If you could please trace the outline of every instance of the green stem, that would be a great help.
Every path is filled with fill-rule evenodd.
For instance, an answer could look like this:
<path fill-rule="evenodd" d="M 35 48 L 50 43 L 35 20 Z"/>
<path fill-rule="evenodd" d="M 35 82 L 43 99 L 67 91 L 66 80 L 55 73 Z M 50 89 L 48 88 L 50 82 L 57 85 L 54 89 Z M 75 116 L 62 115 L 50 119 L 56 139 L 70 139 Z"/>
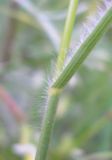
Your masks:
<path fill-rule="evenodd" d="M 59 54 L 57 62 L 57 73 L 58 73 L 62 70 L 63 66 L 66 56 L 66 55 L 68 51 L 67 51 L 70 45 L 70 42 L 72 34 L 73 29 L 76 16 L 76 13 L 78 4 L 78 0 L 71 0 L 69 6 L 67 18 L 65 24 L 64 32 L 63 35 L 60 48 Z"/>
<path fill-rule="evenodd" d="M 36 160 L 44 160 L 46 159 L 46 155 L 48 150 L 50 138 L 51 137 L 51 133 L 53 125 L 53 124 L 55 117 L 57 105 L 59 99 L 59 95 L 60 95 L 58 91 L 57 93 L 49 96 L 48 108 L 45 116 L 44 122 L 41 133 L 39 145 L 38 151 L 37 155 Z"/>
<path fill-rule="evenodd" d="M 69 80 L 77 70 L 82 63 L 93 48 L 97 43 L 103 34 L 110 23 L 112 19 L 112 8 L 111 8 L 107 10 L 104 17 L 99 22 L 95 28 L 88 37 L 83 43 L 79 49 L 76 54 L 65 68 L 52 86 L 50 90 L 50 92 L 48 102 L 48 106 L 44 121 L 41 133 L 39 146 L 38 147 L 38 151 L 36 156 L 36 160 L 45 160 L 46 158 L 48 149 L 53 125 L 55 117 L 57 106 L 59 98 L 61 91 L 62 88 L 66 85 Z"/>
<path fill-rule="evenodd" d="M 68 64 L 64 69 L 61 74 L 60 74 L 55 82 L 54 81 L 53 87 L 56 88 L 62 88 L 67 84 L 70 79 L 78 69 L 83 62 L 87 57 L 95 46 L 105 32 L 107 28 L 112 21 L 112 8 L 110 8 L 99 22 L 90 34 L 81 45 L 81 46 L 78 50 L 74 55 L 70 62 Z"/>
<path fill-rule="evenodd" d="M 61 92 L 62 91 L 55 88 L 51 88 L 50 91 L 49 99 L 48 104 L 48 108 L 45 117 L 44 122 L 41 133 L 37 156 L 36 157 L 37 160 L 45 160 L 46 158 L 47 153 L 49 145 L 51 135 L 53 124 L 55 118 L 57 106 L 59 98 Z M 67 19 L 65 25 L 64 33 L 63 36 L 62 40 L 58 59 L 57 64 L 57 73 L 61 71 L 63 67 L 63 66 L 67 51 L 67 49 L 69 46 L 71 38 L 73 28 L 76 15 L 76 12 L 78 4 L 78 0 L 71 0 L 69 6 L 68 14 Z"/>

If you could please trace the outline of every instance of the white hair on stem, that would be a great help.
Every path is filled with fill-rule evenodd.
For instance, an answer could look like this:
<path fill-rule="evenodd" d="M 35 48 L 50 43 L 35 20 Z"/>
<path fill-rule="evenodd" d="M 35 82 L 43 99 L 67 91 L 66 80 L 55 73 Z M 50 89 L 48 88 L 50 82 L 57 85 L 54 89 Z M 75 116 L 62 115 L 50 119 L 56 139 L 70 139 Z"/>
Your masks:
<path fill-rule="evenodd" d="M 105 14 L 106 14 L 107 10 L 111 8 L 112 6 L 112 0 L 106 0 L 101 3 L 99 3 L 97 8 L 98 8 L 96 12 L 97 13 L 92 16 L 90 16 L 87 18 L 85 23 L 83 23 L 83 26 L 82 31 L 80 35 L 81 35 L 78 42 L 76 43 L 78 44 L 74 44 L 73 47 L 69 48 L 68 51 L 68 55 L 65 61 L 65 63 L 63 69 L 66 67 L 74 55 L 80 47 L 90 35 L 99 22 L 100 22 Z"/>

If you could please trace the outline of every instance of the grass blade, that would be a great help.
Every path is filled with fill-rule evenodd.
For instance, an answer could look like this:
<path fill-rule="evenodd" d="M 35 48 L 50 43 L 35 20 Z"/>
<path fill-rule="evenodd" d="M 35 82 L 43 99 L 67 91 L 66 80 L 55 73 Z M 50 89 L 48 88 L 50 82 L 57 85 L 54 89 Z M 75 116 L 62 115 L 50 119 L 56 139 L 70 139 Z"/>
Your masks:
<path fill-rule="evenodd" d="M 68 64 L 63 70 L 62 72 L 56 80 L 53 85 L 54 88 L 63 88 L 67 83 L 83 62 L 98 42 L 104 33 L 107 29 L 107 28 L 111 22 L 112 20 L 112 2 L 110 2 L 110 6 L 111 5 L 107 10 L 104 15 L 93 30 L 87 37 L 81 45 L 74 56 L 73 56 L 71 60 Z"/>

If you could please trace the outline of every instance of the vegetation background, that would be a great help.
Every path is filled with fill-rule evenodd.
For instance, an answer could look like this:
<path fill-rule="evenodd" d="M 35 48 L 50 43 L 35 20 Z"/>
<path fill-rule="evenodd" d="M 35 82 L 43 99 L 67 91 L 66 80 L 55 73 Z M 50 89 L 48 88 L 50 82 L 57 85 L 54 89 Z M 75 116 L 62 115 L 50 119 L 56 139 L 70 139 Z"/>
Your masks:
<path fill-rule="evenodd" d="M 18 159 L 29 160 L 27 155 L 31 155 L 31 160 L 37 145 L 40 133 L 43 117 L 46 110 L 46 93 L 48 85 L 50 82 L 50 76 L 53 70 L 59 48 L 60 40 L 62 36 L 68 7 L 69 0 L 32 0 L 30 6 L 24 9 L 24 6 L 27 1 L 20 1 L 20 5 L 13 0 L 0 0 L 0 160 L 13 160 Z M 112 117 L 112 55 L 112 25 L 111 25 L 102 39 L 97 45 L 91 54 L 80 68 L 75 76 L 71 79 L 69 83 L 62 93 L 59 104 L 49 152 L 48 160 L 107 160 L 112 159 L 112 127 L 111 123 Z M 87 16 L 94 13 L 97 10 L 98 0 L 80 0 L 77 13 L 76 21 L 73 32 L 71 46 L 68 50 L 70 53 L 75 46 L 81 33 L 82 25 L 86 20 Z"/>

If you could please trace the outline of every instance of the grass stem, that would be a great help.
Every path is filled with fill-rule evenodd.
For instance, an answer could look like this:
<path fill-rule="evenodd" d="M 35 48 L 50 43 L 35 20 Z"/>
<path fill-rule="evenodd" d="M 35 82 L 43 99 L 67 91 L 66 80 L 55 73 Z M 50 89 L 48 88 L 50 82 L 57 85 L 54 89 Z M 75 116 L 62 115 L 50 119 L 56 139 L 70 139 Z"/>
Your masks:
<path fill-rule="evenodd" d="M 58 59 L 57 62 L 57 73 L 61 71 L 63 67 L 64 62 L 66 57 L 66 55 L 68 51 L 67 51 L 70 45 L 70 42 L 71 38 L 74 25 L 74 24 L 76 17 L 77 8 L 78 4 L 78 0 L 71 0 L 69 6 L 67 18 L 65 24 L 65 26 L 62 39 L 61 42 L 59 53 Z"/>
<path fill-rule="evenodd" d="M 61 91 L 61 89 L 63 89 L 67 83 L 77 70 L 79 67 L 84 61 L 94 47 L 102 36 L 111 22 L 112 18 L 112 8 L 110 7 L 111 8 L 107 9 L 105 13 L 101 18 L 92 31 L 88 35 L 79 48 L 76 53 L 72 58 L 68 64 L 64 69 L 51 87 L 48 98 L 48 106 L 44 121 L 40 137 L 40 143 L 39 141 L 38 151 L 36 156 L 36 160 L 45 160 L 47 155 L 48 147 L 49 147 L 50 139 L 54 122 L 58 103 Z M 61 71 L 64 63 L 65 55 L 65 51 L 64 54 L 60 55 L 59 56 L 60 62 L 57 63 L 60 63 L 56 66 L 58 66 L 60 70 L 58 71 Z M 67 43 L 66 43 L 67 45 L 69 44 Z M 72 0 L 70 1 L 73 2 Z M 62 63 L 61 61 L 62 59 Z M 75 10 L 75 7 L 74 8 Z"/>

